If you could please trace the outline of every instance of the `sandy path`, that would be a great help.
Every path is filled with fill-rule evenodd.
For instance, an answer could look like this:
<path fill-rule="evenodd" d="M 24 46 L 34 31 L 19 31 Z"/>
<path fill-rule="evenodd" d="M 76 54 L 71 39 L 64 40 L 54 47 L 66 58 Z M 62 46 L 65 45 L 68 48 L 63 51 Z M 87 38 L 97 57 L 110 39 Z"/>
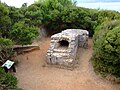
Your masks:
<path fill-rule="evenodd" d="M 42 67 L 45 63 L 45 58 L 46 52 L 49 46 L 50 40 L 51 39 L 46 39 L 42 42 L 44 43 L 40 43 L 40 48 L 42 49 L 27 53 L 23 55 L 19 55 L 17 58 L 19 61 L 18 68 L 17 66 L 17 71 L 16 75 L 19 81 L 19 87 L 23 88 L 23 90 L 120 90 L 120 85 L 110 83 L 109 81 L 104 80 L 97 76 L 95 74 L 91 65 L 90 60 L 90 59 L 92 55 L 92 42 L 93 41 L 89 40 L 89 48 L 87 49 L 79 49 L 78 55 L 79 63 L 79 67 L 72 71 L 63 69 L 60 69 L 52 67 Z"/>

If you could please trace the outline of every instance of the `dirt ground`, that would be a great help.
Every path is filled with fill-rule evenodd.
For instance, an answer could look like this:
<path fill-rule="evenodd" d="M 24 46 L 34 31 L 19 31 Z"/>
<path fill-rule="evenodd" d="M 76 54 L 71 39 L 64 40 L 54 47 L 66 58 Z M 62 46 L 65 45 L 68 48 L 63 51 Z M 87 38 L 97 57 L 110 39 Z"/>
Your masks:
<path fill-rule="evenodd" d="M 43 40 L 45 41 L 39 42 L 40 48 L 40 50 L 36 50 L 31 52 L 20 55 L 16 58 L 19 62 L 17 66 L 17 73 L 15 74 L 18 79 L 19 83 L 18 84 L 19 87 L 23 88 L 23 90 L 120 90 L 120 85 L 116 84 L 114 84 L 98 76 L 94 73 L 93 68 L 91 64 L 90 59 L 92 55 L 92 41 L 93 40 L 89 39 L 89 45 L 88 49 L 79 49 L 78 51 L 78 55 L 79 67 L 71 71 L 72 70 L 61 69 L 53 67 L 42 67 L 47 64 L 45 62 L 46 57 L 46 53 L 50 43 L 50 39 L 48 38 L 46 39 Z"/>

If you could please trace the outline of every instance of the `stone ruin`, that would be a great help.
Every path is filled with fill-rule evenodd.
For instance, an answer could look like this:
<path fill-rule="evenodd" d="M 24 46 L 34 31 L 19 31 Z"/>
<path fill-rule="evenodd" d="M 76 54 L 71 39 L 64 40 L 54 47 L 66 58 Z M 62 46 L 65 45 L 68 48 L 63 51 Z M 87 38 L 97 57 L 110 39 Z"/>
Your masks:
<path fill-rule="evenodd" d="M 55 34 L 51 36 L 51 41 L 50 46 L 47 52 L 47 63 L 49 64 L 58 65 L 67 66 L 71 66 L 69 67 L 73 66 L 76 60 L 75 60 L 77 52 L 78 47 L 87 48 L 88 44 L 88 42 L 89 32 L 87 30 L 77 29 L 68 29 L 61 32 L 62 33 Z"/>

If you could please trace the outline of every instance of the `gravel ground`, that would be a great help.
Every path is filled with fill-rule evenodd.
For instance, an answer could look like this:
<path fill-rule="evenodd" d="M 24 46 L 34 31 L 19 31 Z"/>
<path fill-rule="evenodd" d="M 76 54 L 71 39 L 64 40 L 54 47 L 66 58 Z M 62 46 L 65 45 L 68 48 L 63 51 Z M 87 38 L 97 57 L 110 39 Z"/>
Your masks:
<path fill-rule="evenodd" d="M 92 42 L 91 38 L 89 41 L 89 45 L 88 49 L 84 49 L 80 48 L 78 51 L 78 55 L 77 55 L 79 63 L 79 66 L 75 69 L 71 71 L 72 70 L 61 69 L 53 67 L 45 67 L 46 65 L 45 61 L 46 57 L 46 53 L 50 43 L 50 39 L 48 38 L 46 39 L 43 40 L 45 41 L 39 42 L 40 48 L 40 50 L 33 51 L 22 55 L 17 56 L 16 58 L 19 62 L 17 66 L 17 73 L 15 74 L 18 79 L 19 83 L 18 86 L 22 88 L 24 89 L 22 90 L 120 90 L 120 85 L 116 84 L 112 84 L 112 83 L 98 76 L 94 73 L 93 68 L 91 64 L 90 59 L 92 55 Z"/>

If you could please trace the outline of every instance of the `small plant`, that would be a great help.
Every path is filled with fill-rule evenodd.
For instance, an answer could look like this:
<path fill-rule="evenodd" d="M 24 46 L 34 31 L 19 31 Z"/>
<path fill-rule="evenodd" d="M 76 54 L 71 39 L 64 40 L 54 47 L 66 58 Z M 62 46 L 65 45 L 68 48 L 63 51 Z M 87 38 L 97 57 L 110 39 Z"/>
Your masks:
<path fill-rule="evenodd" d="M 15 78 L 12 74 L 8 73 L 4 73 L 6 72 L 1 68 L 0 69 L 0 90 L 23 90 L 19 88 L 18 89 L 17 84 L 18 82 L 16 76 Z"/>

